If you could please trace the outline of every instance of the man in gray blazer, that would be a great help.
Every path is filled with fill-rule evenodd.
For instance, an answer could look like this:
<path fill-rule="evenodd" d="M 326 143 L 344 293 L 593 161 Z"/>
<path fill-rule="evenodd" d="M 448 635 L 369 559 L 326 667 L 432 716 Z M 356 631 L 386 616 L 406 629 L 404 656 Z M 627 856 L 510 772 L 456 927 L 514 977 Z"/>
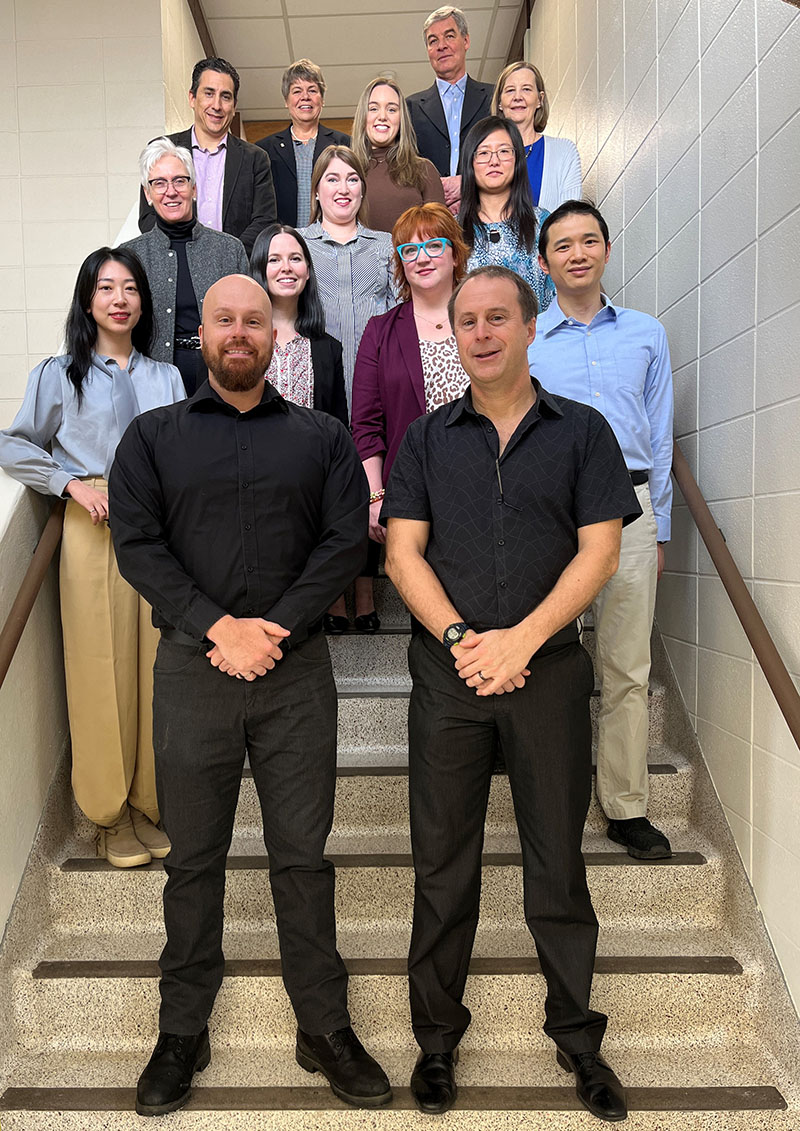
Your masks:
<path fill-rule="evenodd" d="M 194 113 L 194 124 L 190 129 L 167 135 L 175 144 L 190 150 L 195 164 L 197 187 L 197 218 L 204 226 L 238 237 L 249 254 L 260 231 L 277 218 L 276 203 L 269 157 L 263 151 L 229 132 L 235 114 L 240 82 L 238 73 L 231 64 L 221 58 L 207 58 L 198 62 L 193 69 L 189 101 Z M 139 229 L 143 232 L 151 231 L 156 222 L 155 213 L 142 192 L 140 196 Z"/>
<path fill-rule="evenodd" d="M 291 120 L 287 128 L 260 140 L 255 143 L 268 154 L 273 174 L 279 222 L 292 227 L 308 226 L 310 215 L 310 185 L 313 166 L 322 151 L 330 145 L 350 145 L 350 136 L 326 126 L 320 120 L 326 88 L 324 77 L 320 68 L 309 59 L 301 59 L 292 63 L 282 76 L 281 92 Z"/>
<path fill-rule="evenodd" d="M 461 143 L 471 126 L 491 113 L 490 106 L 494 86 L 474 81 L 466 72 L 466 55 L 470 42 L 467 22 L 464 13 L 458 7 L 446 6 L 431 12 L 423 26 L 423 34 L 429 59 L 437 79 L 432 86 L 407 98 L 408 109 L 416 132 L 419 154 L 434 163 L 442 177 L 446 203 L 455 213 L 460 199 L 461 180 L 459 163 Z"/>

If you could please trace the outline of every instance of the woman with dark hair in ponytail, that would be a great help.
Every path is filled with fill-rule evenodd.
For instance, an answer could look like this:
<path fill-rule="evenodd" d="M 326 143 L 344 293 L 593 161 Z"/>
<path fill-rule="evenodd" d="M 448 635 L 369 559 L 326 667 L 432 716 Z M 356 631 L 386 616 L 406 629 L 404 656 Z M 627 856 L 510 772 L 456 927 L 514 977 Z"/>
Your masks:
<path fill-rule="evenodd" d="M 183 399 L 185 393 L 177 368 L 149 358 L 154 322 L 151 294 L 141 262 L 131 250 L 102 247 L 81 264 L 66 325 L 66 355 L 43 360 L 30 375 L 22 407 L 10 427 L 0 433 L 0 466 L 12 477 L 34 489 L 67 500 L 60 563 L 60 587 L 67 695 L 72 751 L 72 783 L 78 805 L 97 828 L 97 852 L 118 867 L 128 867 L 166 856 L 171 845 L 158 825 L 152 742 L 152 669 L 157 642 L 148 607 L 118 573 L 108 526 L 109 510 L 107 480 L 117 445 L 128 424 L 141 412 Z"/>

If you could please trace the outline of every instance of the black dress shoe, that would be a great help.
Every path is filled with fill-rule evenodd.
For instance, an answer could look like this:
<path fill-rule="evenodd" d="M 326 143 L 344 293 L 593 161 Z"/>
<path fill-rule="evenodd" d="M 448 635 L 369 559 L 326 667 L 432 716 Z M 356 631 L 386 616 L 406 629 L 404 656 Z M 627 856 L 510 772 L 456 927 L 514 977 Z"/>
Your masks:
<path fill-rule="evenodd" d="M 367 634 L 374 634 L 379 631 L 381 623 L 376 611 L 374 610 L 366 614 L 361 614 L 355 617 L 354 622 L 354 626 L 357 631 Z"/>
<path fill-rule="evenodd" d="M 455 1101 L 457 1093 L 454 1071 L 458 1058 L 458 1049 L 448 1053 L 430 1053 L 420 1052 L 410 1082 L 411 1090 L 418 1107 L 423 1113 L 440 1114 L 450 1109 Z"/>
<path fill-rule="evenodd" d="M 160 1034 L 151 1058 L 139 1079 L 137 1087 L 136 1112 L 143 1116 L 160 1116 L 178 1109 L 188 1101 L 191 1095 L 191 1084 L 194 1073 L 204 1070 L 211 1061 L 208 1031 L 207 1026 L 201 1034 L 191 1035 Z"/>
<path fill-rule="evenodd" d="M 576 1079 L 576 1094 L 581 1103 L 594 1115 L 600 1119 L 612 1122 L 624 1121 L 628 1114 L 625 1091 L 616 1075 L 601 1055 L 594 1052 L 589 1052 L 571 1055 L 557 1048 L 557 1062 L 566 1071 L 575 1073 Z"/>
<path fill-rule="evenodd" d="M 323 628 L 325 633 L 329 635 L 340 635 L 349 631 L 349 619 L 345 616 L 340 616 L 327 613 L 323 615 Z"/>
<path fill-rule="evenodd" d="M 387 1103 L 393 1098 L 388 1078 L 378 1063 L 365 1049 L 350 1026 L 325 1035 L 311 1036 L 297 1029 L 296 1058 L 299 1065 L 309 1072 L 321 1071 L 327 1078 L 334 1093 L 343 1100 L 357 1107 L 377 1107 Z"/>
<path fill-rule="evenodd" d="M 624 820 L 610 819 L 607 834 L 609 839 L 625 847 L 629 855 L 638 859 L 663 859 L 673 856 L 669 840 L 660 830 L 656 829 L 645 816 Z"/>

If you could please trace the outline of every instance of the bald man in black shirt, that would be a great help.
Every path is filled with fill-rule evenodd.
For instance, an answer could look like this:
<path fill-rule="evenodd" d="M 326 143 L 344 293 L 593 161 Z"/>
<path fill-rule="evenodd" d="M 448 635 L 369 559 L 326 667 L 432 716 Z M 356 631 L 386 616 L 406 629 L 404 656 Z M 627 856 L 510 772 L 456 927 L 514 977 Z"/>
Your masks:
<path fill-rule="evenodd" d="M 359 572 L 365 558 L 368 520 L 368 486 L 354 446 L 343 424 L 329 416 L 287 403 L 264 378 L 273 347 L 271 309 L 266 293 L 249 277 L 233 275 L 218 281 L 205 295 L 201 336 L 209 377 L 190 400 L 138 417 L 124 435 L 110 477 L 111 528 L 121 573 L 150 602 L 161 637 L 154 673 L 154 738 L 159 806 L 171 842 L 163 904 L 168 939 L 161 957 L 160 1039 L 137 1087 L 137 1112 L 159 1116 L 187 1102 L 194 1074 L 210 1060 L 207 1021 L 223 976 L 222 928 L 225 870 L 246 749 L 262 808 L 284 981 L 298 1021 L 296 1059 L 307 1071 L 322 1071 L 339 1097 L 362 1108 L 378 1106 L 392 1099 L 388 1079 L 351 1030 L 347 1004 L 347 973 L 335 945 L 333 866 L 322 857 L 332 822 L 335 784 L 337 699 L 321 618 L 326 609 Z"/>
<path fill-rule="evenodd" d="M 580 848 L 591 788 L 591 735 L 588 699 L 594 684 L 591 661 L 579 643 L 575 620 L 616 569 L 623 521 L 641 513 L 618 444 L 603 417 L 592 409 L 547 393 L 529 375 L 525 353 L 535 334 L 536 300 L 525 282 L 503 267 L 486 267 L 470 274 L 450 299 L 450 318 L 470 387 L 462 398 L 411 424 L 393 466 L 381 519 L 387 525 L 387 571 L 416 619 L 408 660 L 414 684 L 409 711 L 409 787 L 416 888 L 409 966 L 412 1024 L 421 1050 L 410 1086 L 421 1111 L 443 1113 L 454 1103 L 456 1049 L 471 1017 L 462 999 L 478 917 L 482 841 L 495 744 L 499 740 L 510 779 L 522 849 L 526 917 L 547 983 L 545 1032 L 556 1042 L 559 1064 L 576 1075 L 578 1097 L 600 1119 L 625 1119 L 625 1090 L 599 1053 L 607 1018 L 588 1007 L 598 930 Z"/>

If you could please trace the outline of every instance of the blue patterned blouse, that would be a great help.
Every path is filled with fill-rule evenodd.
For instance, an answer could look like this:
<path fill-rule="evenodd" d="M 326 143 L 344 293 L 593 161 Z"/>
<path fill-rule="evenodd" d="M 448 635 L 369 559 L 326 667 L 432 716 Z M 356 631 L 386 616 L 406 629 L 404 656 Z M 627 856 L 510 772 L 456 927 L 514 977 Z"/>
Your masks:
<path fill-rule="evenodd" d="M 517 273 L 531 286 L 538 300 L 540 312 L 546 310 L 556 293 L 549 275 L 540 268 L 535 250 L 531 254 L 519 243 L 515 225 L 509 222 L 490 222 L 483 228 L 476 226 L 474 247 L 467 264 L 468 271 L 487 265 L 502 265 Z M 535 210 L 538 229 L 550 213 L 536 206 Z"/>

